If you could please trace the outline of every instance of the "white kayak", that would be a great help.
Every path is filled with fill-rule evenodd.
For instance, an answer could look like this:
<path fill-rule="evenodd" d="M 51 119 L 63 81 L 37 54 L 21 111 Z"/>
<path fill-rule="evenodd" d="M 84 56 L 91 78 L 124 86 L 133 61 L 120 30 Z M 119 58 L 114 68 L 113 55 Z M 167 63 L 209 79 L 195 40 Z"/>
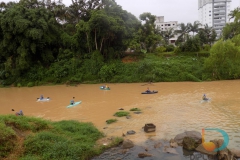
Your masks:
<path fill-rule="evenodd" d="M 73 105 L 69 105 L 65 108 L 70 108 L 78 105 L 79 103 L 80 105 L 82 101 L 77 101 L 79 102 L 75 102 Z"/>
<path fill-rule="evenodd" d="M 43 102 L 50 101 L 50 98 L 45 98 L 41 99 L 39 98 L 38 97 L 37 102 Z"/>

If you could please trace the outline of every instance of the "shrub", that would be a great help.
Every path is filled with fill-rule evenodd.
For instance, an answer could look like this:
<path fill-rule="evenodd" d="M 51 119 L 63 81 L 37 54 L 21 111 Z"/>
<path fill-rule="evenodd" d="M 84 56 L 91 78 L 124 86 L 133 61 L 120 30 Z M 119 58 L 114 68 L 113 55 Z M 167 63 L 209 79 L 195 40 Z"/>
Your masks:
<path fill-rule="evenodd" d="M 108 124 L 109 124 L 113 123 L 117 121 L 117 119 L 110 119 L 105 122 Z"/>
<path fill-rule="evenodd" d="M 129 112 L 123 111 L 119 111 L 121 112 L 117 112 L 113 115 L 119 117 L 128 116 L 129 114 Z"/>
<path fill-rule="evenodd" d="M 34 83 L 33 82 L 29 82 L 27 85 L 27 87 L 33 87 L 34 85 Z"/>
<path fill-rule="evenodd" d="M 155 50 L 155 53 L 162 53 L 166 51 L 166 48 L 163 46 L 159 46 L 161 47 L 157 47 Z"/>
<path fill-rule="evenodd" d="M 141 109 L 137 108 L 134 108 L 130 109 L 130 111 L 141 111 Z"/>

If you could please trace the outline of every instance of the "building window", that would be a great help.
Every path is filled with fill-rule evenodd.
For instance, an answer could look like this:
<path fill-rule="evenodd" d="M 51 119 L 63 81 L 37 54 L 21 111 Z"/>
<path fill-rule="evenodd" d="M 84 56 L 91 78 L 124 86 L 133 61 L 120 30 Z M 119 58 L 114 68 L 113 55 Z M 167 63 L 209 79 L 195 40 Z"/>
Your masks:
<path fill-rule="evenodd" d="M 211 14 L 208 15 L 211 16 Z"/>

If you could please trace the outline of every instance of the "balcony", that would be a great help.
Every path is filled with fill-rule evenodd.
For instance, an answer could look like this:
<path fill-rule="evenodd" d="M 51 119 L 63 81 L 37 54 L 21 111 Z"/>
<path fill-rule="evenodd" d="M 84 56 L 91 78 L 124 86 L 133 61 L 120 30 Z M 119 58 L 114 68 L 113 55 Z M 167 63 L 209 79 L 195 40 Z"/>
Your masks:
<path fill-rule="evenodd" d="M 221 14 L 221 13 L 225 14 L 227 12 L 224 10 L 220 10 L 222 11 L 213 11 L 214 14 Z"/>

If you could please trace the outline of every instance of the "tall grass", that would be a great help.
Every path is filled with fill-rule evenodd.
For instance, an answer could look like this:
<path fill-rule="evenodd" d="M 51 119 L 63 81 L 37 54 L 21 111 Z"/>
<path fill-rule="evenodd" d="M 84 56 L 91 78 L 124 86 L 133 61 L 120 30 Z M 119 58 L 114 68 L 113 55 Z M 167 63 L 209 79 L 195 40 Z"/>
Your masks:
<path fill-rule="evenodd" d="M 103 133 L 97 130 L 92 123 L 81 123 L 73 120 L 67 121 L 53 122 L 36 118 L 23 116 L 5 115 L 0 117 L 0 159 L 6 157 L 15 150 L 18 143 L 17 137 L 20 135 L 18 134 L 25 135 L 24 142 L 22 146 L 24 152 L 20 154 L 18 159 L 23 160 L 58 160 L 62 159 L 67 160 L 85 160 L 89 159 L 94 156 L 99 154 L 106 148 L 102 146 L 96 148 L 96 141 L 101 138 L 104 137 Z M 117 139 L 112 142 L 116 144 L 122 140 Z"/>

